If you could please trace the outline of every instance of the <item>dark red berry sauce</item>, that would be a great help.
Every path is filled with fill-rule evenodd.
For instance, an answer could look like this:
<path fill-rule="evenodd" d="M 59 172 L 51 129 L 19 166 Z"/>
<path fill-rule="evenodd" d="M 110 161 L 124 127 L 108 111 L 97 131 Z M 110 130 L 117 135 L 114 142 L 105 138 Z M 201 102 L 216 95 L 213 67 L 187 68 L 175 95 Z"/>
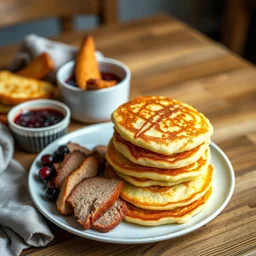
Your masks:
<path fill-rule="evenodd" d="M 64 119 L 64 115 L 60 112 L 56 110 L 52 109 L 30 109 L 32 110 L 28 110 L 24 111 L 15 117 L 14 122 L 18 125 L 25 127 L 32 128 L 37 128 L 46 127 L 54 125 L 58 123 Z"/>
<path fill-rule="evenodd" d="M 109 81 L 111 80 L 115 80 L 119 83 L 122 79 L 116 75 L 112 73 L 106 72 L 101 72 L 101 76 L 103 80 Z M 65 81 L 67 83 L 72 86 L 77 87 L 76 80 L 75 81 L 75 76 L 73 75 Z"/>
<path fill-rule="evenodd" d="M 122 79 L 115 74 L 107 72 L 101 72 L 101 76 L 103 80 L 109 81 L 110 80 L 115 80 L 119 83 Z"/>

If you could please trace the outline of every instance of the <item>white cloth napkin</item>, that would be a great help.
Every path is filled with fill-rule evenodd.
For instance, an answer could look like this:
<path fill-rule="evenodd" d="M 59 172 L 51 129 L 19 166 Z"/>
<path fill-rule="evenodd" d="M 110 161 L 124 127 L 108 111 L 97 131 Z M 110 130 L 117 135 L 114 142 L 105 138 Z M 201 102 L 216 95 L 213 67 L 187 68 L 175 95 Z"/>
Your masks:
<path fill-rule="evenodd" d="M 27 180 L 27 173 L 21 165 L 16 161 L 12 159 L 14 150 L 13 139 L 7 128 L 0 123 L 0 256 L 18 255 L 25 249 L 31 246 L 39 247 L 47 245 L 54 237 L 50 230 L 39 213 L 35 208 L 29 196 Z"/>
<path fill-rule="evenodd" d="M 34 34 L 30 34 L 25 37 L 22 43 L 19 51 L 11 64 L 10 69 L 14 70 L 18 69 L 22 66 L 26 65 L 32 60 L 39 55 L 46 52 L 50 55 L 54 62 L 56 69 L 58 69 L 62 65 L 67 62 L 74 59 L 77 53 L 77 48 L 74 46 L 50 40 L 43 37 L 38 36 Z"/>
<path fill-rule="evenodd" d="M 43 37 L 38 36 L 34 34 L 30 34 L 25 37 L 18 52 L 14 58 L 9 68 L 10 70 L 14 72 L 24 67 L 35 58 L 41 54 L 46 52 L 50 55 L 55 65 L 55 70 L 48 75 L 45 79 L 51 82 L 55 82 L 56 78 L 56 72 L 61 66 L 67 62 L 75 59 L 78 51 L 77 47 L 70 45 L 47 39 Z M 99 60 L 105 57 L 98 51 L 96 51 L 96 55 L 98 60 Z"/>
<path fill-rule="evenodd" d="M 55 69 L 52 73 L 48 75 L 48 79 L 55 80 L 56 71 L 64 64 L 69 61 L 75 59 L 77 52 L 77 48 L 73 46 L 66 44 L 50 40 L 43 37 L 38 36 L 34 34 L 29 34 L 31 35 L 26 36 L 22 43 L 19 51 L 13 60 L 9 68 L 12 71 L 16 71 L 22 68 L 28 64 L 28 63 L 39 55 L 46 52 L 50 55 L 55 65 Z"/>

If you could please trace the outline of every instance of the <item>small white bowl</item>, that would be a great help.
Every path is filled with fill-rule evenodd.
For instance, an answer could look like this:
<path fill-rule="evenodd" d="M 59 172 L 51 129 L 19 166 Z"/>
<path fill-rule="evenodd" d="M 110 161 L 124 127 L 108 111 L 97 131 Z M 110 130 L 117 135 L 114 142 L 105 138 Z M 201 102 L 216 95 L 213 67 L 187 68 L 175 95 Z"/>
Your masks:
<path fill-rule="evenodd" d="M 58 101 L 45 99 L 35 100 L 25 102 L 18 105 L 14 107 L 9 111 L 8 116 L 8 123 L 11 130 L 16 140 L 21 147 L 26 151 L 36 153 L 40 152 L 44 148 L 51 142 L 65 134 L 66 134 L 67 128 L 70 122 L 70 111 L 68 107 L 64 104 Z M 43 109 L 47 108 L 52 109 L 59 111 L 64 115 L 64 119 L 58 123 L 47 127 L 33 128 L 24 127 L 19 125 L 14 122 L 15 118 L 22 112 L 28 110 Z"/>
<path fill-rule="evenodd" d="M 112 112 L 119 106 L 129 100 L 130 85 L 131 73 L 129 69 L 126 65 L 119 61 L 113 59 L 107 58 L 98 58 L 98 60 L 101 72 L 109 72 L 114 74 L 121 78 L 121 81 L 116 85 L 112 87 L 103 89 L 95 90 L 88 90 L 84 91 L 65 82 L 73 75 L 74 70 L 75 62 L 71 61 L 65 64 L 58 70 L 57 75 L 57 80 L 61 98 L 64 103 L 68 105 L 71 110 L 72 118 L 81 122 L 90 123 L 94 123 L 106 121 L 110 120 Z"/>

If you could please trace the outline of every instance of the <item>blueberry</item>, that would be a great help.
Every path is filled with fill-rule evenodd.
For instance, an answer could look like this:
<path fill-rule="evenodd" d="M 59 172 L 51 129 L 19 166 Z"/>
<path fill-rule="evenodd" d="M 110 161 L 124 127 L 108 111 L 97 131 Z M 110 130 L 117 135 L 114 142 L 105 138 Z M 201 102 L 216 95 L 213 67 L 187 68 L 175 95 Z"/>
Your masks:
<path fill-rule="evenodd" d="M 49 181 L 48 180 L 47 187 L 48 188 L 56 188 L 54 179 L 53 179 Z"/>
<path fill-rule="evenodd" d="M 59 190 L 57 188 L 53 187 L 49 187 L 45 190 L 45 194 L 46 198 L 50 201 L 54 201 L 53 202 L 57 200 L 59 192 Z"/>
<path fill-rule="evenodd" d="M 56 162 L 60 162 L 63 161 L 65 155 L 69 153 L 69 150 L 67 146 L 63 145 L 62 146 L 58 146 L 60 147 L 55 151 L 54 156 Z"/>
<path fill-rule="evenodd" d="M 65 145 L 61 145 L 63 146 L 59 146 L 58 151 L 59 153 L 64 155 L 69 153 L 69 150 L 67 146 Z"/>

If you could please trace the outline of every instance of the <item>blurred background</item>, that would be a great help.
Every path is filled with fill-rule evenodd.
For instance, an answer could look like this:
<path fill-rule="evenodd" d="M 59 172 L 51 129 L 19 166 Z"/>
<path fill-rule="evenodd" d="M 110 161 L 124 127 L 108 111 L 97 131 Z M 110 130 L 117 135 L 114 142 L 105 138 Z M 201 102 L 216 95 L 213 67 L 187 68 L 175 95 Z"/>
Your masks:
<path fill-rule="evenodd" d="M 70 0 L 61 1 L 57 0 L 47 1 L 38 0 L 34 1 L 28 0 L 0 0 L 0 47 L 20 42 L 26 34 L 35 33 L 42 36 L 49 37 L 57 35 L 64 31 L 75 29 L 78 30 L 89 30 L 105 24 L 109 24 L 128 21 L 160 13 L 167 13 L 181 20 L 200 31 L 206 34 L 215 40 L 221 42 L 233 51 L 253 62 L 256 63 L 255 30 L 256 25 L 255 14 L 256 0 L 104 0 L 90 0 L 74 1 Z M 57 17 L 61 12 L 66 13 L 61 10 L 54 10 L 59 2 L 69 6 L 75 14 L 71 20 L 63 15 L 62 20 Z M 47 8 L 49 13 L 47 19 L 43 13 Z M 32 18 L 25 15 L 29 11 L 34 14 Z M 52 6 L 47 6 L 47 2 L 57 3 Z M 71 6 L 80 2 L 80 6 Z M 41 10 L 41 14 L 37 9 Z"/>

